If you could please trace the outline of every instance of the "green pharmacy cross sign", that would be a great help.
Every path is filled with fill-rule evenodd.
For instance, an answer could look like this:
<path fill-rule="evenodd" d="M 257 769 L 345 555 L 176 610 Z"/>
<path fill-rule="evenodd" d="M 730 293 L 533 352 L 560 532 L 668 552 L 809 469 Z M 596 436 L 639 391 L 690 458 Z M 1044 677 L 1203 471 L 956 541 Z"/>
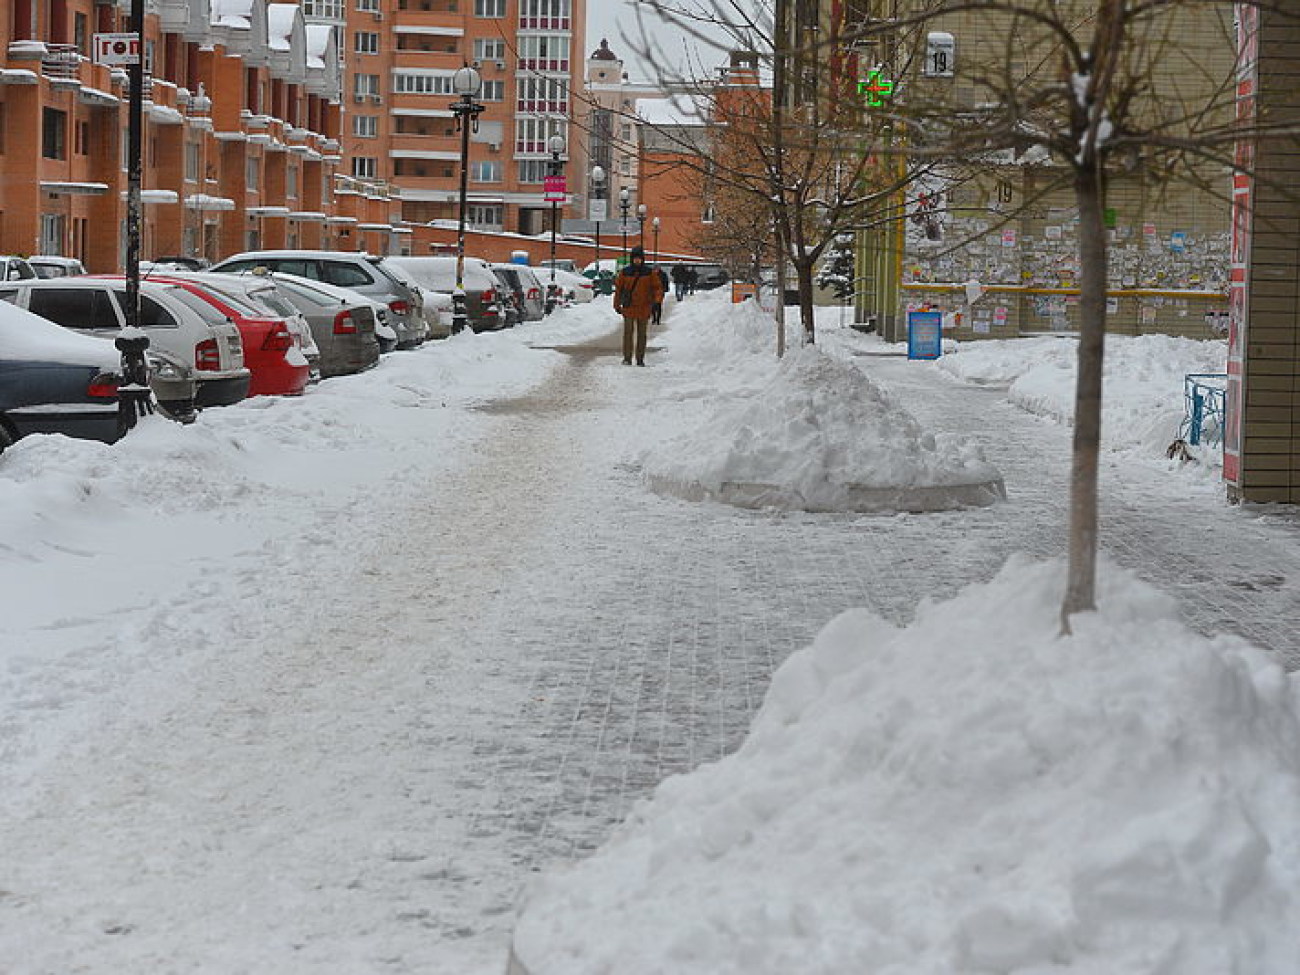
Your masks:
<path fill-rule="evenodd" d="M 872 107 L 881 107 L 884 103 L 882 96 L 892 95 L 895 82 L 881 79 L 881 69 L 877 68 L 870 71 L 866 80 L 858 82 L 858 94 L 868 94 L 868 105 Z"/>

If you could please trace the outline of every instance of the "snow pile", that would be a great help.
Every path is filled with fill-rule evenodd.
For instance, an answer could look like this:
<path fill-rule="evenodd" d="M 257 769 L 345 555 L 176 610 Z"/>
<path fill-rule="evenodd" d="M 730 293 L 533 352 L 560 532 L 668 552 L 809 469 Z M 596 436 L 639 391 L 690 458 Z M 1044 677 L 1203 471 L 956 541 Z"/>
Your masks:
<path fill-rule="evenodd" d="M 1139 336 L 1107 335 L 1104 361 L 1103 438 L 1112 447 L 1142 446 L 1163 451 L 1177 436 L 1182 417 L 1184 376 L 1191 373 L 1224 373 L 1228 348 L 1223 340 L 1197 340 L 1154 334 Z M 1074 416 L 1074 386 L 1077 369 L 1077 341 L 1071 337 L 1046 336 L 1029 339 L 995 340 L 959 343 L 955 354 L 946 354 L 934 365 L 963 381 L 1010 385 L 1008 399 L 1026 410 L 1069 424 Z"/>
<path fill-rule="evenodd" d="M 1233 637 L 1205 640 L 1178 623 L 1172 602 L 1124 571 L 1102 572 L 1098 613 L 1075 616 L 1073 637 L 1057 636 L 1063 567 L 1012 562 L 990 584 L 972 587 L 948 603 L 923 605 L 914 624 L 900 631 L 863 609 L 842 614 L 779 670 L 746 742 L 735 755 L 663 783 L 606 847 L 585 862 L 541 881 L 517 928 L 514 952 L 528 974 L 707 975 L 1030 973 L 1228 975 L 1290 975 L 1300 968 L 1300 724 L 1286 676 L 1267 656 Z"/>
<path fill-rule="evenodd" d="M 857 367 L 814 346 L 792 349 L 779 361 L 755 338 L 771 331 L 770 321 L 744 306 L 735 312 L 718 314 L 718 328 L 700 331 L 694 355 L 731 365 L 720 368 L 707 416 L 675 438 L 652 447 L 641 459 L 649 481 L 656 490 L 694 499 L 711 499 L 744 506 L 821 511 L 938 510 L 993 503 L 1005 496 L 1001 475 L 972 446 L 933 437 Z M 697 346 L 709 343 L 719 346 L 712 356 Z"/>

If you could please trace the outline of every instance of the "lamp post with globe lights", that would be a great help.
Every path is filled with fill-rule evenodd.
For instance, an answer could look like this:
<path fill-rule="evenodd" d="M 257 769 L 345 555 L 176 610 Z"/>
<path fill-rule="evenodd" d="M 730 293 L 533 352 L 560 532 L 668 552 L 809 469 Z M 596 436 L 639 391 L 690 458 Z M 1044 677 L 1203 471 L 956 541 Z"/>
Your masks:
<path fill-rule="evenodd" d="M 452 78 L 452 89 L 460 98 L 449 107 L 456 117 L 457 126 L 461 134 L 458 233 L 457 239 L 456 280 L 453 295 L 453 310 L 452 333 L 462 332 L 468 325 L 468 313 L 463 278 L 464 269 L 468 176 L 468 161 L 470 133 L 478 130 L 478 115 L 485 110 L 485 106 L 475 101 L 482 89 L 482 77 L 476 69 L 467 64 L 455 71 Z"/>
<path fill-rule="evenodd" d="M 659 237 L 661 226 L 661 222 L 660 217 L 656 216 L 652 221 L 653 245 L 654 261 L 655 265 L 659 263 Z"/>
<path fill-rule="evenodd" d="M 607 202 L 603 195 L 606 178 L 605 170 L 597 164 L 592 170 L 590 176 L 592 191 L 589 206 L 589 215 L 595 226 L 595 272 L 593 280 L 593 284 L 596 294 L 604 294 L 603 280 L 601 272 L 600 257 L 600 228 L 601 222 L 606 216 Z"/>
<path fill-rule="evenodd" d="M 558 212 L 558 204 L 565 198 L 566 190 L 562 182 L 562 156 L 566 147 L 565 138 L 557 134 L 551 136 L 548 141 L 548 148 L 551 154 L 551 166 L 550 179 L 546 194 L 551 203 L 550 279 L 545 308 L 547 314 L 553 311 L 557 303 L 556 266 L 556 248 L 559 217 Z"/>
<path fill-rule="evenodd" d="M 645 230 L 645 225 L 647 214 L 647 205 L 643 203 L 637 207 L 637 217 L 639 224 L 639 244 L 643 251 L 645 242 L 644 236 Z"/>
<path fill-rule="evenodd" d="M 620 203 L 621 219 L 620 223 L 622 234 L 622 246 L 624 263 L 626 263 L 628 254 L 627 235 L 628 218 L 630 203 L 630 192 L 627 187 L 623 187 L 620 191 Z"/>

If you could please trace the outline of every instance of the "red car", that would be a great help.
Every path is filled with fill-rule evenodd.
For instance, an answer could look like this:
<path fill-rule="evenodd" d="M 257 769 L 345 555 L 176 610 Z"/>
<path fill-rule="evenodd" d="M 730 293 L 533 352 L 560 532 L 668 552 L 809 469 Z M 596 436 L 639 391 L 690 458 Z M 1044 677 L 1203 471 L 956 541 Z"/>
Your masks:
<path fill-rule="evenodd" d="M 310 365 L 287 321 L 269 310 L 255 306 L 250 299 L 230 291 L 179 275 L 173 277 L 151 273 L 148 280 L 177 284 L 212 305 L 235 324 L 239 331 L 244 345 L 244 365 L 252 371 L 249 395 L 301 395 L 310 381 Z"/>

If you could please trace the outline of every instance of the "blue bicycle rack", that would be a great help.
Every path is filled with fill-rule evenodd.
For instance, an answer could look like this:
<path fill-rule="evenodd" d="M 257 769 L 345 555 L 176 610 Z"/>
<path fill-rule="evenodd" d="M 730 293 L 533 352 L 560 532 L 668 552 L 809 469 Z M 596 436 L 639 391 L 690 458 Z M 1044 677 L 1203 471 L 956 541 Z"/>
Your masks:
<path fill-rule="evenodd" d="M 1228 374 L 1186 374 L 1184 384 L 1185 412 L 1178 437 L 1190 445 L 1216 445 L 1221 443 L 1225 422 L 1225 398 Z"/>

